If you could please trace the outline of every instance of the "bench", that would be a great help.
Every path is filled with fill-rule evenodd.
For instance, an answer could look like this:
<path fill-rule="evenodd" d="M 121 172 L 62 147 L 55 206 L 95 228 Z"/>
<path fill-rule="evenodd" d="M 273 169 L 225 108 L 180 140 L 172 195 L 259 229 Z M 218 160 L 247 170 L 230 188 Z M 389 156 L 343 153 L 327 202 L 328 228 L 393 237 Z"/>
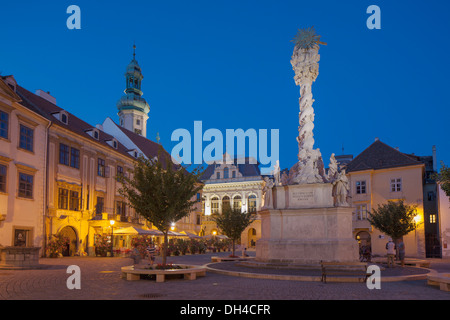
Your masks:
<path fill-rule="evenodd" d="M 368 276 L 367 271 L 367 263 L 359 262 L 325 262 L 321 261 L 321 266 L 322 274 L 321 281 L 326 283 L 327 279 L 327 276 L 332 275 L 354 276 L 358 276 L 366 281 Z"/>
<path fill-rule="evenodd" d="M 224 257 L 212 256 L 211 258 L 211 262 L 221 262 L 238 261 L 247 260 L 255 257 L 238 257 L 240 256 L 234 257 Z"/>
<path fill-rule="evenodd" d="M 140 280 L 140 275 L 156 275 L 156 282 L 165 282 L 165 275 L 175 275 L 180 274 L 184 275 L 184 279 L 191 280 L 195 280 L 197 276 L 206 276 L 206 267 L 180 265 L 184 269 L 164 269 L 166 270 L 158 269 L 146 269 L 134 268 L 134 266 L 130 266 L 122 267 L 121 270 L 122 274 L 121 277 L 129 281 L 133 281 Z"/>
<path fill-rule="evenodd" d="M 435 274 L 427 275 L 427 281 L 428 285 L 436 285 L 440 287 L 440 290 L 450 292 L 450 273 L 437 273 L 439 274 Z"/>

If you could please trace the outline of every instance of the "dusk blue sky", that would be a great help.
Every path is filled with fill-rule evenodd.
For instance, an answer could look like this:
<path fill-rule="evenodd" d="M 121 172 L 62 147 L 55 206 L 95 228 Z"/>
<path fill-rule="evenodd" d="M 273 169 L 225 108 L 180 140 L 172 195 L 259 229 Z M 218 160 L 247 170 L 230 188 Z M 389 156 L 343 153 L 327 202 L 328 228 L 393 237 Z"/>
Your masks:
<path fill-rule="evenodd" d="M 203 131 L 214 127 L 225 133 L 225 129 L 280 129 L 280 162 L 282 168 L 291 167 L 297 160 L 298 111 L 299 87 L 295 86 L 290 60 L 294 46 L 291 41 L 299 28 L 314 27 L 328 45 L 319 48 L 321 57 L 319 75 L 312 88 L 315 104 L 315 147 L 320 148 L 326 165 L 331 153 L 358 155 L 377 138 L 393 147 L 399 147 L 402 152 L 431 156 L 433 144 L 437 146 L 437 159 L 450 165 L 450 154 L 448 129 L 450 114 L 448 101 L 450 65 L 449 61 L 450 1 L 383 1 L 379 0 L 331 1 L 214 1 L 73 1 L 3 1 L 1 8 L 2 47 L 0 51 L 0 71 L 2 75 L 13 74 L 20 85 L 33 92 L 38 89 L 49 91 L 56 99 L 59 106 L 94 125 L 109 117 L 118 123 L 116 103 L 125 88 L 124 71 L 132 56 L 132 45 L 136 43 L 136 57 L 143 71 L 142 91 L 150 106 L 147 137 L 154 141 L 158 131 L 164 147 L 170 152 L 175 143 L 170 141 L 171 134 L 177 127 L 193 131 L 194 121 L 203 121 Z M 370 30 L 366 27 L 367 7 L 373 4 L 381 8 L 381 30 Z M 68 30 L 66 8 L 73 3 L 81 8 L 81 30 Z"/>

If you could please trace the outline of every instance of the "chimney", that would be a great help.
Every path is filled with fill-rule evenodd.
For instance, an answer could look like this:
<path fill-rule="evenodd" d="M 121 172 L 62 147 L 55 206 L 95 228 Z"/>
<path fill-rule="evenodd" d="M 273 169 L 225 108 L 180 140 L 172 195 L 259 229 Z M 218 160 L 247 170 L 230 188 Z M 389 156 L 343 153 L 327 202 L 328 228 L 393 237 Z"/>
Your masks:
<path fill-rule="evenodd" d="M 433 171 L 436 172 L 437 172 L 437 166 L 436 151 L 436 146 L 434 145 L 432 146 L 432 150 L 433 166 Z"/>
<path fill-rule="evenodd" d="M 51 96 L 49 91 L 45 92 L 44 91 L 39 89 L 40 90 L 36 90 L 35 94 L 54 104 L 56 105 L 56 98 L 52 96 Z"/>

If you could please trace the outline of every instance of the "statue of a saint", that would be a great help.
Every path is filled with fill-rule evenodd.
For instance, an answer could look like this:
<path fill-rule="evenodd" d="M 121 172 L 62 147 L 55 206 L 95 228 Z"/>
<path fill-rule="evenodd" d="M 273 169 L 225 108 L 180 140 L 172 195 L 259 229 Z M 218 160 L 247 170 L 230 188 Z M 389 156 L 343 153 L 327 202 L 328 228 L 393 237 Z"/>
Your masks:
<path fill-rule="evenodd" d="M 275 182 L 275 186 L 279 186 L 281 181 L 280 176 L 280 169 L 279 160 L 276 160 L 276 164 L 274 166 L 273 174 Z"/>
<path fill-rule="evenodd" d="M 338 172 L 338 166 L 337 162 L 335 158 L 335 154 L 333 153 L 331 154 L 329 168 L 327 177 L 329 182 L 333 183 L 332 182 L 337 179 L 339 173 Z"/>
<path fill-rule="evenodd" d="M 335 206 L 348 206 L 347 200 L 347 196 L 349 191 L 349 182 L 347 177 L 346 176 L 345 169 L 341 169 L 341 171 L 338 175 L 337 179 L 332 183 L 333 185 L 333 196 L 335 200 Z"/>
<path fill-rule="evenodd" d="M 273 203 L 272 190 L 274 186 L 274 184 L 272 180 L 267 177 L 264 178 L 265 183 L 263 189 L 263 197 L 264 201 L 263 208 L 272 209 L 273 207 Z"/>

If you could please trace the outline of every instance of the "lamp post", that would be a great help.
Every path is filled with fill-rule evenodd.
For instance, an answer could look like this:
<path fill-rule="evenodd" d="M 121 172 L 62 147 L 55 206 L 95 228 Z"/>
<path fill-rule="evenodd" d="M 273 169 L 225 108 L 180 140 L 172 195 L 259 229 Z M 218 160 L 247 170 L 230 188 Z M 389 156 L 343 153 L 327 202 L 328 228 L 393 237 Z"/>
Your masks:
<path fill-rule="evenodd" d="M 110 222 L 111 228 L 111 257 L 113 257 L 114 256 L 113 251 L 113 226 L 115 223 L 115 221 L 113 220 L 108 221 Z"/>

